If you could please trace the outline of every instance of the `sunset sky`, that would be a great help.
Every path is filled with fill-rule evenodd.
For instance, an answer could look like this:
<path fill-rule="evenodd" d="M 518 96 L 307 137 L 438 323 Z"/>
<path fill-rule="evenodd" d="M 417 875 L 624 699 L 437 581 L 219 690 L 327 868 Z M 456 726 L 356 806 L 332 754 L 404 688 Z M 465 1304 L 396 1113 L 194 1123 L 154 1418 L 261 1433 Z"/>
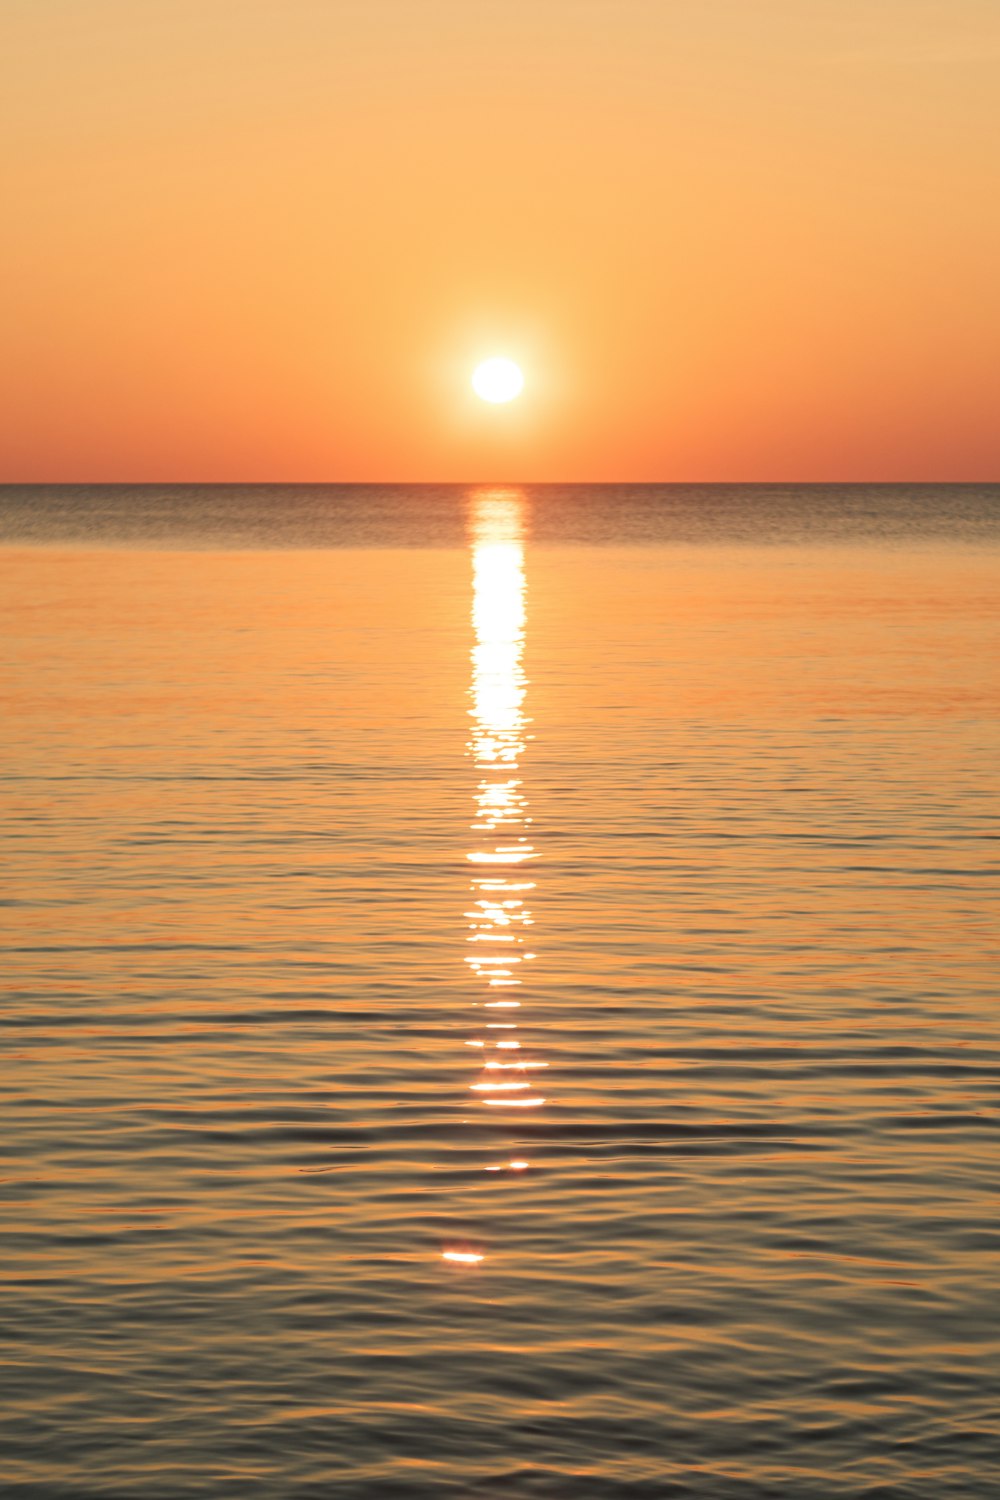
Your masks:
<path fill-rule="evenodd" d="M 995 0 L 3 0 L 0 69 L 5 226 L 1 242 L 0 481 L 1000 479 L 1000 7 Z M 516 359 L 527 382 L 519 400 L 491 408 L 470 391 L 472 367 L 492 354 Z"/>

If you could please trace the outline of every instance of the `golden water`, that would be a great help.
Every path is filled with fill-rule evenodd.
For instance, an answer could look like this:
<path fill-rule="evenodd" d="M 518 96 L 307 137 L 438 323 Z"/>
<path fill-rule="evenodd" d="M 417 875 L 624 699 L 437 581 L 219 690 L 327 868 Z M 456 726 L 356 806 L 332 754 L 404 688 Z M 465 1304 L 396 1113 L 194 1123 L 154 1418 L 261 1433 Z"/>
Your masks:
<path fill-rule="evenodd" d="M 996 1475 L 996 841 L 998 650 L 996 494 L 885 495 L 889 534 L 859 521 L 856 495 L 754 500 L 713 522 L 714 496 L 571 494 L 493 489 L 398 496 L 388 520 L 366 491 L 291 498 L 295 536 L 263 530 L 268 496 L 182 494 L 183 525 L 145 492 L 17 497 L 0 563 L 3 624 L 4 1020 L 3 1494 L 33 1500 L 480 1496 L 967 1500 L 989 1494 Z"/>

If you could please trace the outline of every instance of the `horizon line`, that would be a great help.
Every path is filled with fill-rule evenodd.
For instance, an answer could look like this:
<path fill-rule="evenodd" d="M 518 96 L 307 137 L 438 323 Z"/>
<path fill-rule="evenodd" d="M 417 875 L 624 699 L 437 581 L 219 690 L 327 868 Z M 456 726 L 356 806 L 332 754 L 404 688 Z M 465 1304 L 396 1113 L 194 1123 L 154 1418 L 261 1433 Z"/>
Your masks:
<path fill-rule="evenodd" d="M 991 478 L 806 479 L 802 478 L 742 479 L 678 479 L 550 480 L 481 478 L 465 480 L 359 479 L 68 479 L 0 479 L 0 488 L 86 487 L 245 487 L 361 487 L 454 488 L 458 489 L 477 488 L 656 487 L 757 487 L 800 486 L 822 487 L 845 486 L 893 487 L 902 485 L 932 487 L 946 485 L 1000 485 L 1000 476 Z"/>

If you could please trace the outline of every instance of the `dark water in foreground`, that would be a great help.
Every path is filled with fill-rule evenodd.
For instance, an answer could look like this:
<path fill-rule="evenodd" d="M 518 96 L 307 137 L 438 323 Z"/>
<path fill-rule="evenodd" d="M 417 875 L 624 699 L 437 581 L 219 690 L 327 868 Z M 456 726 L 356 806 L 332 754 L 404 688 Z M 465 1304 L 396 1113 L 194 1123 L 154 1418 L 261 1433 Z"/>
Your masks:
<path fill-rule="evenodd" d="M 35 1500 L 395 1500 L 655 1500 L 659 1497 L 962 1500 L 999 1495 L 996 936 L 1000 489 L 963 488 L 143 489 L 0 491 L 3 735 L 0 806 L 5 832 L 0 1310 L 0 1493 Z"/>

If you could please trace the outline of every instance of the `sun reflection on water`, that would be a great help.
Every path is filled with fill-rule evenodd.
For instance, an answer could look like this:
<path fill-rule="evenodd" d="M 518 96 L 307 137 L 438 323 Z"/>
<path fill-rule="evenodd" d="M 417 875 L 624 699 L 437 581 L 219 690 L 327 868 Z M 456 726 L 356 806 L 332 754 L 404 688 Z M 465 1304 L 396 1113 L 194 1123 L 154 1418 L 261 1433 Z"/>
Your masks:
<path fill-rule="evenodd" d="M 526 589 L 524 567 L 524 495 L 515 489 L 490 489 L 474 493 L 471 504 L 473 584 L 472 618 L 473 632 L 469 753 L 476 773 L 472 827 L 476 842 L 466 855 L 472 870 L 466 966 L 481 995 L 476 1004 L 485 1012 L 521 1010 L 521 999 L 496 997 L 496 991 L 524 987 L 527 966 L 535 957 L 527 931 L 534 924 L 530 901 L 536 882 L 526 879 L 525 867 L 538 856 L 528 831 L 531 824 L 521 771 L 530 721 L 525 711 L 527 680 L 523 664 L 526 618 Z M 533 1075 L 547 1064 L 533 1057 L 521 1037 L 514 1038 L 521 1020 L 487 1021 L 468 1043 L 482 1060 L 468 1093 L 486 1109 L 535 1109 L 546 1103 Z M 485 1166 L 488 1172 L 523 1172 L 531 1163 L 515 1157 Z"/>
<path fill-rule="evenodd" d="M 533 920 L 528 901 L 535 884 L 522 878 L 522 867 L 537 857 L 527 830 L 531 822 L 520 771 L 530 722 L 524 709 L 527 683 L 523 662 L 526 619 L 526 590 L 524 568 L 524 496 L 515 489 L 494 489 L 476 493 L 472 503 L 473 570 L 472 731 L 468 748 L 478 775 L 472 831 L 480 837 L 466 858 L 474 866 L 489 866 L 489 874 L 473 875 L 468 940 L 475 950 L 465 959 L 474 977 L 488 989 L 522 987 L 525 967 L 535 956 L 526 950 L 526 930 Z M 528 1076 L 500 1081 L 481 1076 L 469 1086 L 472 1093 L 520 1096 L 533 1088 Z M 531 1097 L 484 1097 L 482 1104 L 495 1107 L 539 1106 L 545 1100 L 535 1094 Z M 481 1000 L 484 1009 L 519 1009 L 520 1000 Z M 520 1058 L 503 1066 L 526 1076 L 534 1063 Z M 495 1072 L 499 1064 L 486 1055 L 481 1073 Z M 484 1052 L 514 1044 L 488 1040 Z"/>

